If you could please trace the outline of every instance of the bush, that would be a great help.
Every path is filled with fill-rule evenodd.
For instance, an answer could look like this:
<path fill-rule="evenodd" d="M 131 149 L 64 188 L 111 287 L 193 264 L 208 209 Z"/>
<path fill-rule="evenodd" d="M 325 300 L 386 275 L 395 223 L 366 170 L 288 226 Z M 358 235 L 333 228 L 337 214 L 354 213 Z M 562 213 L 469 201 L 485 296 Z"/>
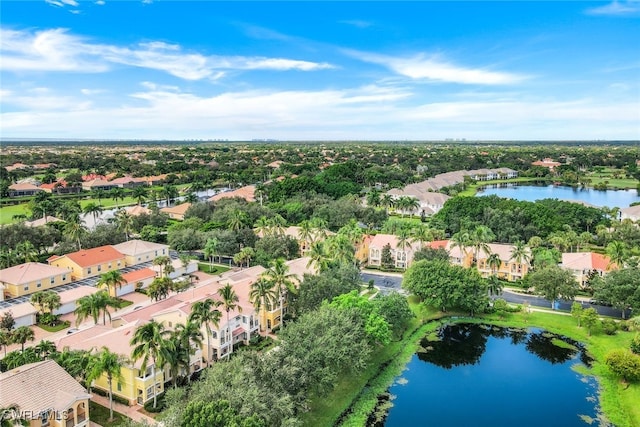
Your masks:
<path fill-rule="evenodd" d="M 622 378 L 626 381 L 631 382 L 640 381 L 640 356 L 634 354 L 627 350 L 621 349 L 615 349 L 606 354 L 605 362 L 611 371 Z"/>
<path fill-rule="evenodd" d="M 630 346 L 631 351 L 636 354 L 640 355 L 640 334 L 636 334 L 634 338 L 632 340 Z"/>
<path fill-rule="evenodd" d="M 144 404 L 144 408 L 147 412 L 152 413 L 158 413 L 165 409 L 166 405 L 166 403 L 164 397 L 164 392 L 163 392 L 159 394 L 158 393 L 156 406 L 154 409 L 153 402 L 154 404 L 153 399 L 150 400 Z"/>
<path fill-rule="evenodd" d="M 127 406 L 131 406 L 129 400 L 114 393 L 113 394 L 113 401 L 116 402 L 123 404 Z M 92 387 L 91 392 L 108 398 L 109 394 L 107 390 L 104 390 L 100 388 L 93 388 Z"/>
<path fill-rule="evenodd" d="M 618 328 L 617 322 L 616 322 L 612 319 L 603 319 L 602 322 L 602 328 L 606 335 L 613 335 L 617 332 Z"/>

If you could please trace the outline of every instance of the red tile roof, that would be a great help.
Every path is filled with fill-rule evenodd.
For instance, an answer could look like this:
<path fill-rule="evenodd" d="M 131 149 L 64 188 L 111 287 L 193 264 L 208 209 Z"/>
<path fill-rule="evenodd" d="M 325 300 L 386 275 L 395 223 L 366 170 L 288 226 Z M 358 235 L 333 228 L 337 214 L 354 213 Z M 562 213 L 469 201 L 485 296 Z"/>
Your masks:
<path fill-rule="evenodd" d="M 136 270 L 123 274 L 122 276 L 127 283 L 132 283 L 146 279 L 151 277 L 155 277 L 156 274 L 155 271 L 148 268 L 144 268 L 142 269 Z"/>
<path fill-rule="evenodd" d="M 49 263 L 63 257 L 66 257 L 76 264 L 81 267 L 86 267 L 104 263 L 106 262 L 124 259 L 124 255 L 111 246 L 108 245 L 86 250 L 82 250 L 61 256 L 51 257 L 48 259 Z"/>

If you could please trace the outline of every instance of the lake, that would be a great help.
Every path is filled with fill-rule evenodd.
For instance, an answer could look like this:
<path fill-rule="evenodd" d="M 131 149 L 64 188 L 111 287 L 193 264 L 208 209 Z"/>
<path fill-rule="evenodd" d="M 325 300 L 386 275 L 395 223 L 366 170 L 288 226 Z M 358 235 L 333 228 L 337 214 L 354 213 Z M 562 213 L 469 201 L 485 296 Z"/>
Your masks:
<path fill-rule="evenodd" d="M 457 324 L 441 327 L 438 333 L 439 341 L 421 340 L 421 348 L 412 358 L 403 373 L 389 389 L 393 406 L 389 411 L 384 427 L 422 426 L 505 426 L 534 427 L 543 426 L 586 427 L 588 420 L 594 420 L 593 425 L 608 426 L 607 422 L 598 424 L 597 382 L 593 378 L 580 375 L 572 369 L 572 365 L 591 363 L 580 344 L 569 339 L 537 329 L 526 330 L 467 324 Z"/>
<path fill-rule="evenodd" d="M 634 202 L 640 202 L 640 198 L 637 190 L 596 190 L 588 188 L 576 188 L 565 186 L 543 185 L 538 186 L 529 184 L 525 185 L 519 185 L 515 183 L 498 184 L 488 185 L 478 190 L 477 196 L 496 195 L 500 197 L 526 201 L 534 201 L 547 198 L 585 202 L 598 207 L 615 207 L 624 208 L 629 206 Z"/>

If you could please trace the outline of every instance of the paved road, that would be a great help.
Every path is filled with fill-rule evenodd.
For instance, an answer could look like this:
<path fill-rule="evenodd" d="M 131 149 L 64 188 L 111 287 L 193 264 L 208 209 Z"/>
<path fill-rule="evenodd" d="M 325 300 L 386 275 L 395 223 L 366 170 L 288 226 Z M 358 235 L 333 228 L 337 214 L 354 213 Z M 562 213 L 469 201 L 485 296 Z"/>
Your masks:
<path fill-rule="evenodd" d="M 395 291 L 402 291 L 401 287 L 402 277 L 395 273 L 388 274 L 380 272 L 371 273 L 367 272 L 361 272 L 362 281 L 367 282 L 373 278 L 376 287 L 384 294 Z M 504 290 L 500 297 L 511 303 L 521 304 L 527 302 L 532 306 L 550 309 L 551 305 L 550 301 L 538 296 L 517 293 L 509 290 Z M 585 301 L 580 301 L 584 308 L 594 307 L 600 315 L 621 318 L 621 311 L 615 308 L 597 305 L 593 305 Z M 571 301 L 559 301 L 555 304 L 557 309 L 569 311 L 572 303 Z M 629 317 L 629 313 L 627 313 L 626 319 Z"/>

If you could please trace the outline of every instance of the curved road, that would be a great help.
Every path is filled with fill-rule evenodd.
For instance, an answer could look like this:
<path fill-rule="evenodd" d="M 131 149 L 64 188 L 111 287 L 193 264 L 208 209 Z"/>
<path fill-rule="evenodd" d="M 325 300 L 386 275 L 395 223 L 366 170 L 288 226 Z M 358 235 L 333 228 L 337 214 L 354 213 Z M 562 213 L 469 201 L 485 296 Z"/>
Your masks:
<path fill-rule="evenodd" d="M 374 281 L 374 285 L 380 289 L 381 293 L 386 294 L 395 291 L 404 292 L 401 287 L 402 277 L 399 273 L 366 272 L 362 272 L 361 277 L 364 282 L 369 282 L 372 278 Z M 520 304 L 527 302 L 532 306 L 551 309 L 551 302 L 539 296 L 524 294 L 515 292 L 509 289 L 504 289 L 500 297 L 511 303 Z M 590 304 L 589 301 L 579 301 L 584 308 L 594 307 L 599 315 L 621 318 L 621 311 L 611 307 Z M 556 304 L 556 309 L 570 311 L 572 301 L 558 301 Z M 629 317 L 628 311 L 625 318 Z"/>

